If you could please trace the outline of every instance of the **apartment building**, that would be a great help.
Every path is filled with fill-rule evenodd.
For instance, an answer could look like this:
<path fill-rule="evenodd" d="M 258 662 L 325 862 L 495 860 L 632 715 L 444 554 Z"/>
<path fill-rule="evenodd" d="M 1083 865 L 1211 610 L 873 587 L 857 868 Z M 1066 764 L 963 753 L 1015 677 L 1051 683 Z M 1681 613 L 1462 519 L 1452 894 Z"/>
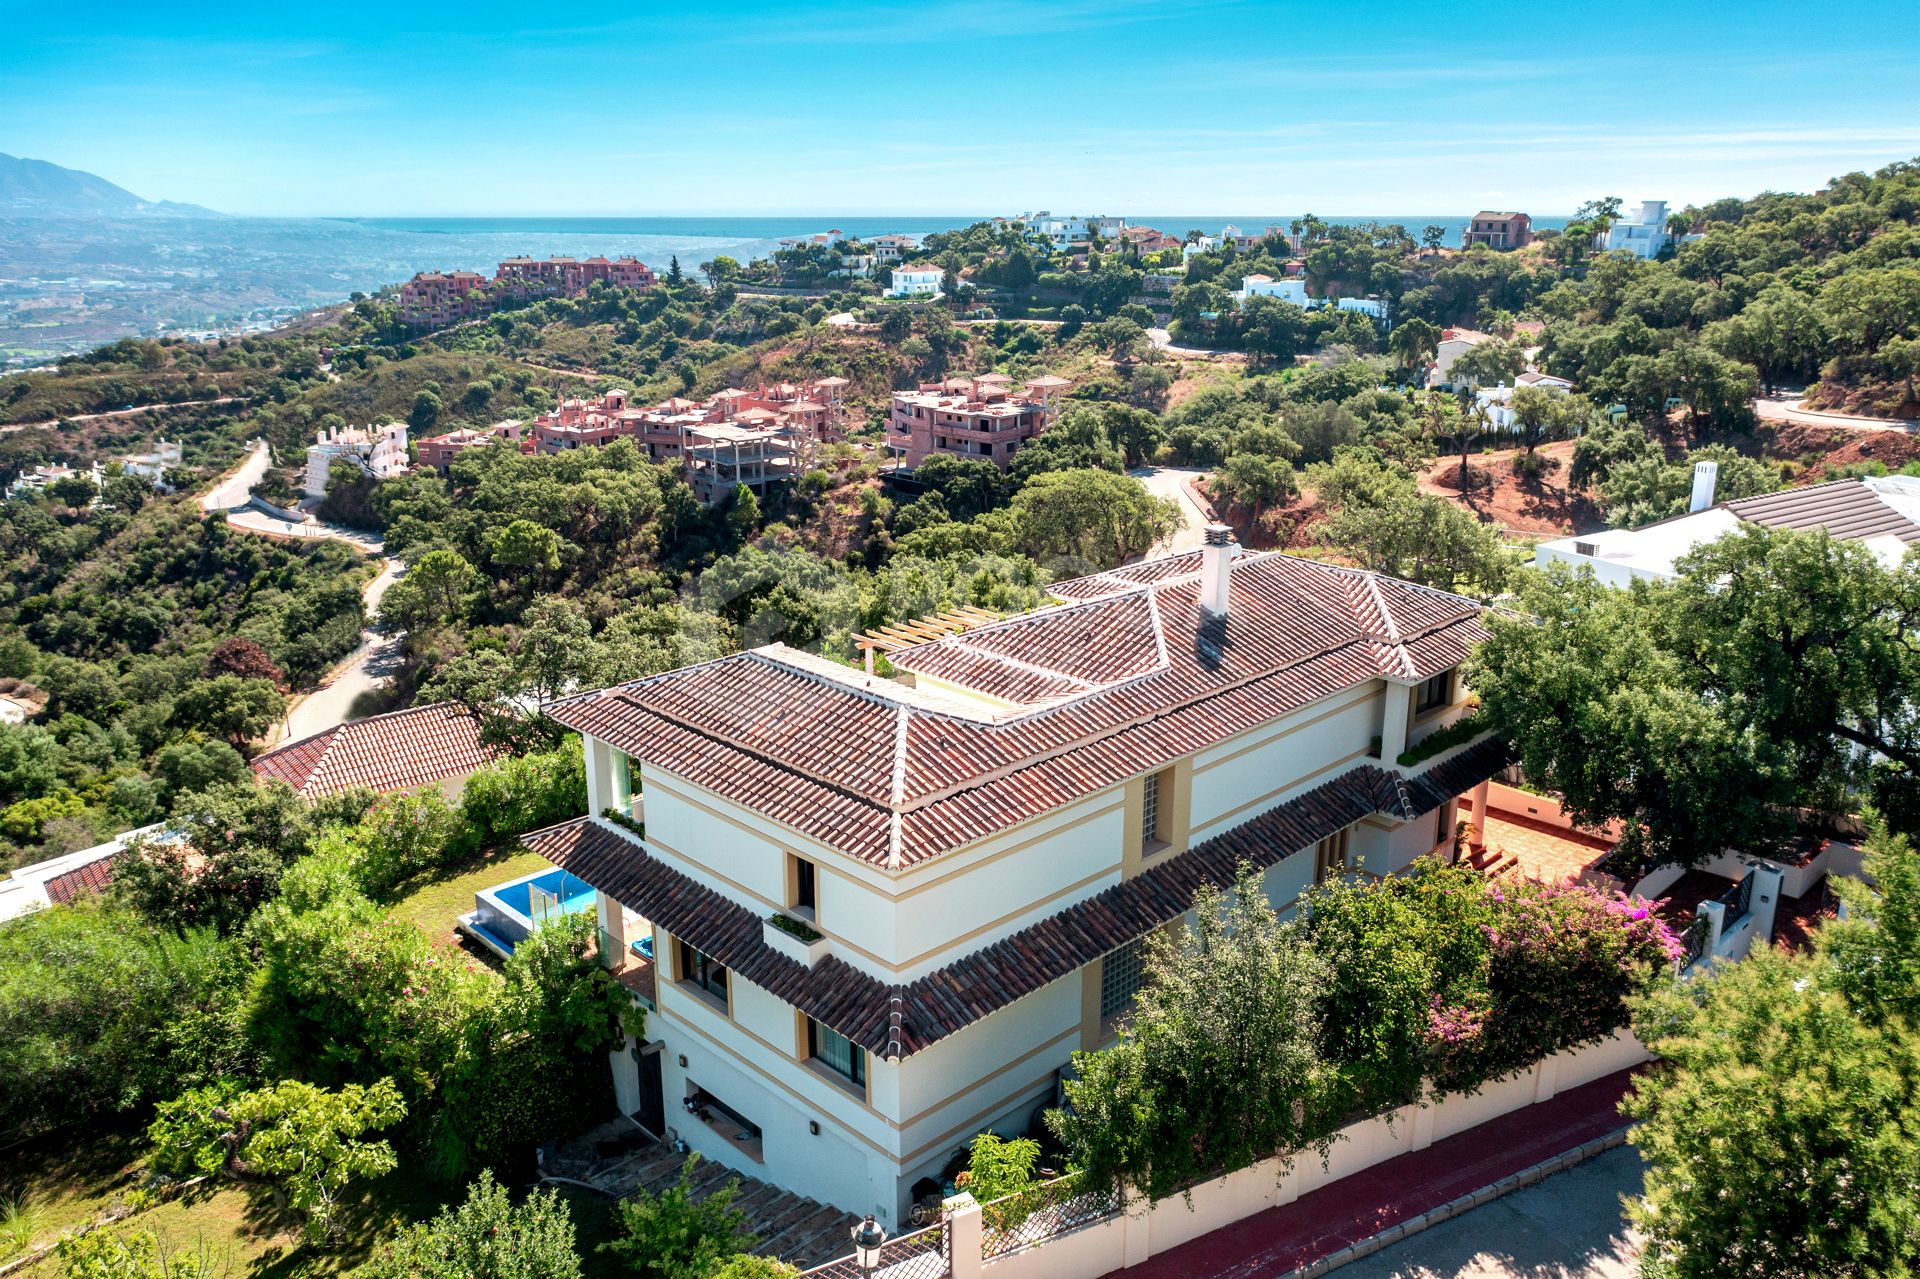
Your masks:
<path fill-rule="evenodd" d="M 826 377 L 802 384 L 782 383 L 752 391 L 730 388 L 700 402 L 674 396 L 653 406 L 630 406 L 626 390 L 611 390 L 594 400 L 568 397 L 554 410 L 536 417 L 531 426 L 532 451 L 551 454 L 584 447 L 602 447 L 620 438 L 632 438 L 651 460 L 680 463 L 697 492 L 708 502 L 720 501 L 738 481 L 761 493 L 768 484 L 796 476 L 810 465 L 820 444 L 844 438 L 846 377 Z"/>
<path fill-rule="evenodd" d="M 504 302 L 554 296 L 578 296 L 597 280 L 613 287 L 646 290 L 658 282 L 650 267 L 630 256 L 613 259 L 598 256 L 586 259 L 517 257 L 500 262 L 492 279 L 473 271 L 422 272 L 400 287 L 401 322 L 414 327 L 440 327 L 488 315 Z"/>
<path fill-rule="evenodd" d="M 585 735 L 590 816 L 528 835 L 524 843 L 598 889 L 603 953 L 630 966 L 651 937 L 648 1039 L 612 1056 L 618 1101 L 647 1126 L 725 1165 L 898 1227 L 913 1205 L 939 1193 L 941 1168 L 980 1130 L 1022 1133 L 1054 1098 L 1071 1053 L 1109 1043 L 1142 980 L 1143 939 L 1183 918 L 1198 885 L 1227 883 L 1249 865 L 1282 909 L 1318 879 L 1401 873 L 1420 855 L 1451 848 L 1458 797 L 1469 791 L 1483 821 L 1487 780 L 1507 760 L 1501 743 L 1475 739 L 1403 767 L 1401 753 L 1468 710 L 1456 669 L 1484 631 L 1474 602 L 1381 576 L 1276 554 L 1240 555 L 1217 525 L 1203 549 L 1055 585 L 1061 603 L 893 652 L 890 680 L 777 644 L 547 705 L 549 714 Z"/>
<path fill-rule="evenodd" d="M 888 451 L 911 467 L 938 453 L 986 458 L 1005 471 L 1017 449 L 1046 429 L 1053 419 L 1056 401 L 1072 383 L 1053 375 L 1030 380 L 1020 392 L 1011 390 L 1011 379 L 998 373 L 950 378 L 892 394 L 886 437 Z"/>
<path fill-rule="evenodd" d="M 1531 216 L 1523 212 L 1501 212 L 1484 210 L 1475 214 L 1466 227 L 1463 236 L 1463 246 L 1469 248 L 1480 245 L 1497 250 L 1509 250 L 1524 247 L 1532 242 Z"/>
<path fill-rule="evenodd" d="M 452 461 L 461 453 L 470 449 L 500 444 L 517 449 L 521 446 L 523 422 L 518 419 L 505 419 L 484 429 L 463 427 L 419 440 L 416 445 L 416 455 L 420 465 L 438 472 L 442 476 L 447 475 Z"/>

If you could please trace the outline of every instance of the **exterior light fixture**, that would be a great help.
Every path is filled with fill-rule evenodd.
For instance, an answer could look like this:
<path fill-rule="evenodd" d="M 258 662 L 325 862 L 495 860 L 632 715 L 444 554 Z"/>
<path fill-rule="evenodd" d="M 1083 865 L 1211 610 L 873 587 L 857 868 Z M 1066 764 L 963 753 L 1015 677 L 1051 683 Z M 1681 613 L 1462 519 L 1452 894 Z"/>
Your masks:
<path fill-rule="evenodd" d="M 871 1279 L 874 1269 L 880 1264 L 882 1247 L 888 1238 L 885 1231 L 870 1213 L 852 1232 L 852 1240 L 855 1252 L 855 1259 L 865 1279 Z"/>
<path fill-rule="evenodd" d="M 820 1134 L 820 1126 L 818 1120 L 808 1120 L 808 1129 L 810 1134 L 816 1136 Z"/>

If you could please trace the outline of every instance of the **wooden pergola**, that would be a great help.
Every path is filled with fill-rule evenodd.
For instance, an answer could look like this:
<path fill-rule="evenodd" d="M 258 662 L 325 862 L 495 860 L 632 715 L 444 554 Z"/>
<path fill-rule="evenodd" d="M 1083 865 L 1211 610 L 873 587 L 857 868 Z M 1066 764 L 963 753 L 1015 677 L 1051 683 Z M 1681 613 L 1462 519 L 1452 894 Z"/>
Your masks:
<path fill-rule="evenodd" d="M 972 606 L 964 606 L 956 609 L 886 625 L 856 636 L 856 646 L 862 651 L 866 673 L 873 674 L 875 652 L 889 653 L 904 648 L 976 629 L 1001 619 L 1002 615 L 991 610 Z"/>

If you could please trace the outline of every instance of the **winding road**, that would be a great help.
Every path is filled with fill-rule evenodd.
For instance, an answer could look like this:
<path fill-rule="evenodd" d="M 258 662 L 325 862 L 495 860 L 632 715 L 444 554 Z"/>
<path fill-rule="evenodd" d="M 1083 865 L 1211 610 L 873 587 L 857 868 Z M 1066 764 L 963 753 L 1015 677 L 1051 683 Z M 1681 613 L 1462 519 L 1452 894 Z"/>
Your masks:
<path fill-rule="evenodd" d="M 381 561 L 380 572 L 363 588 L 362 597 L 367 623 L 357 648 L 329 672 L 318 688 L 291 701 L 284 719 L 268 733 L 268 746 L 311 736 L 347 721 L 359 696 L 386 685 L 399 665 L 403 632 L 376 630 L 380 600 L 404 569 L 397 560 L 386 557 L 382 539 L 366 533 L 313 520 L 290 521 L 256 506 L 251 493 L 272 462 L 266 441 L 256 439 L 244 461 L 197 498 L 202 510 L 225 512 L 230 527 L 278 539 L 340 540 Z"/>
<path fill-rule="evenodd" d="M 1761 420 L 1821 427 L 1834 427 L 1855 430 L 1889 431 L 1914 433 L 1920 425 L 1910 420 L 1883 418 L 1806 409 L 1803 400 L 1781 397 L 1755 399 L 1753 411 Z"/>
<path fill-rule="evenodd" d="M 1174 467 L 1142 467 L 1128 473 L 1136 479 L 1155 497 L 1174 500 L 1181 510 L 1182 523 L 1162 547 L 1167 554 L 1196 549 L 1203 544 L 1205 527 L 1212 519 L 1195 499 L 1189 486 L 1191 481 L 1202 480 L 1210 473 L 1203 469 Z"/>

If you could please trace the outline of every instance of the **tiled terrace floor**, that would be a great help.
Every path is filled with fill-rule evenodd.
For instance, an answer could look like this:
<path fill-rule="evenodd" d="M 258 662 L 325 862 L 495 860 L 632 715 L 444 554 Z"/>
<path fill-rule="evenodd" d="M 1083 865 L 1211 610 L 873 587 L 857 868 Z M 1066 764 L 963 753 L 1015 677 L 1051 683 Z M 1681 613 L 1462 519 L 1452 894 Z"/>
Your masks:
<path fill-rule="evenodd" d="M 1563 829 L 1528 817 L 1492 808 L 1487 815 L 1484 833 L 1485 861 L 1491 869 L 1512 862 L 1506 873 L 1551 883 L 1575 878 L 1612 849 L 1611 840 Z"/>

